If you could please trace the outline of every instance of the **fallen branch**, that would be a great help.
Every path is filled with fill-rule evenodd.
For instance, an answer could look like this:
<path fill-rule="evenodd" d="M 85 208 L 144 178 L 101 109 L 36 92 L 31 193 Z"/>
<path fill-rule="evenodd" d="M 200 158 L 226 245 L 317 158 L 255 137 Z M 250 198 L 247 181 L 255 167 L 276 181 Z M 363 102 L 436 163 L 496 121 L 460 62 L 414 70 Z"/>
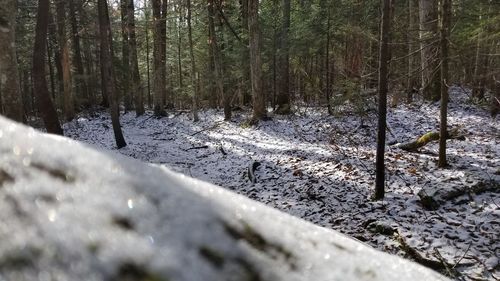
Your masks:
<path fill-rule="evenodd" d="M 188 148 L 187 150 L 201 149 L 205 149 L 210 147 L 206 145 L 202 145 L 204 146 L 199 146 Z"/>
<path fill-rule="evenodd" d="M 420 148 L 424 146 L 433 141 L 436 141 L 440 139 L 440 135 L 439 132 L 429 132 L 421 136 L 416 140 L 411 142 L 403 143 L 399 143 L 394 146 L 398 148 L 399 148 L 406 151 L 412 152 L 416 152 Z M 452 139 L 465 140 L 465 136 L 463 134 L 459 133 L 458 128 L 455 128 L 447 132 L 446 140 L 447 139 Z"/>
<path fill-rule="evenodd" d="M 408 255 L 414 260 L 418 263 L 426 267 L 439 271 L 447 270 L 449 268 L 453 267 L 444 260 L 440 261 L 431 259 L 425 257 L 421 254 L 414 248 L 409 245 L 403 237 L 397 232 L 394 234 L 396 239 L 400 244 L 400 248 Z"/>
<path fill-rule="evenodd" d="M 259 162 L 255 161 L 250 165 L 249 164 L 248 171 L 248 175 L 249 179 L 252 183 L 256 183 L 257 182 L 256 178 L 255 171 L 261 164 Z"/>
<path fill-rule="evenodd" d="M 219 122 L 215 123 L 215 124 L 211 126 L 198 131 L 190 135 L 191 136 L 193 136 L 197 134 L 201 133 L 205 131 L 211 130 L 216 128 L 223 122 Z"/>

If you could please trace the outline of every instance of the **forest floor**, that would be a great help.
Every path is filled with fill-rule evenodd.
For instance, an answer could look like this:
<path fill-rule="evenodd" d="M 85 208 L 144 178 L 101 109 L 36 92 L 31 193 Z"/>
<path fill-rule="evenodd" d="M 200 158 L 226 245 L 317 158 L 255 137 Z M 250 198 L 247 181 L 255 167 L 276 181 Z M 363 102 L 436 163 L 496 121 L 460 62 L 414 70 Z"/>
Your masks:
<path fill-rule="evenodd" d="M 386 198 L 379 203 L 370 200 L 373 190 L 376 141 L 376 112 L 368 110 L 361 117 L 348 106 L 339 109 L 338 116 L 328 116 L 323 108 L 301 107 L 292 116 L 273 116 L 272 121 L 260 122 L 258 126 L 246 126 L 248 112 L 235 112 L 233 122 L 224 122 L 222 111 L 208 110 L 200 112 L 200 122 L 193 123 L 188 113 L 172 111 L 168 117 L 158 119 L 153 117 L 151 112 L 136 118 L 133 112 L 121 115 L 122 130 L 129 145 L 118 152 L 148 162 L 163 165 L 182 173 L 226 188 L 316 224 L 337 230 L 383 251 L 408 257 L 435 268 L 457 280 L 500 280 L 500 121 L 491 119 L 486 109 L 467 103 L 467 94 L 455 88 L 450 92 L 449 125 L 453 128 L 458 127 L 466 138 L 461 140 L 447 140 L 449 168 L 437 169 L 438 142 L 430 143 L 416 152 L 408 152 L 388 144 L 386 158 Z M 412 141 L 426 132 L 439 130 L 439 103 L 420 103 L 409 106 L 403 105 L 388 110 L 388 143 Z M 84 115 L 64 125 L 65 133 L 69 137 L 107 149 L 116 150 L 109 115 L 103 111 Z M 423 189 L 429 193 L 432 189 L 450 191 L 452 195 L 435 210 L 426 210 L 417 194 Z M 256 161 L 261 165 L 255 170 L 256 182 L 252 183 L 248 176 L 248 168 Z M 452 192 L 464 187 L 469 191 L 462 195 Z M 490 189 L 483 192 L 475 192 L 485 186 Z"/>

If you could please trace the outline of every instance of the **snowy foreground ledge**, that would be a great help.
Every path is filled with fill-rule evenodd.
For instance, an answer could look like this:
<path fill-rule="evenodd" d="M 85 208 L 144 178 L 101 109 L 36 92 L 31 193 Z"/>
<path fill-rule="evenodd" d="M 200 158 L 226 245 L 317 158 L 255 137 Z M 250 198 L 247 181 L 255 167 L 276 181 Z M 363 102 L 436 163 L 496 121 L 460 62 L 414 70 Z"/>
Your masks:
<path fill-rule="evenodd" d="M 43 134 L 0 117 L 0 280 L 140 280 L 144 281 L 177 280 L 234 280 L 263 281 L 286 280 L 428 280 L 448 280 L 438 274 L 419 265 L 378 251 L 334 231 L 319 227 L 213 185 L 189 178 L 160 167 L 153 166 L 109 152 L 103 152 L 66 138 Z"/>

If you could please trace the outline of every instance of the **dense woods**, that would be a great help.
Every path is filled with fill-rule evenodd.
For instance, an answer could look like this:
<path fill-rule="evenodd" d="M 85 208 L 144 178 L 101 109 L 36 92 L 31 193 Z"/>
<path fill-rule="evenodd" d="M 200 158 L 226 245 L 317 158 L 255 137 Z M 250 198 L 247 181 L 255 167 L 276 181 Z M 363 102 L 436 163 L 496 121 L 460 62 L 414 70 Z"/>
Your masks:
<path fill-rule="evenodd" d="M 411 154 L 433 141 L 439 141 L 436 170 L 450 168 L 447 140 L 466 138 L 449 124 L 450 102 L 459 103 L 451 89 L 458 89 L 467 96 L 466 101 L 460 100 L 461 106 L 487 109 L 494 123 L 500 110 L 500 2 L 492 0 L 371 0 L 365 1 L 293 0 L 67 0 L 0 0 L 0 115 L 64 136 L 65 124 L 74 124 L 79 117 L 109 112 L 116 148 L 124 148 L 129 142 L 122 116 L 133 112 L 135 118 L 167 119 L 186 114 L 194 124 L 192 136 L 208 130 L 196 127 L 209 114 L 221 112 L 223 120 L 210 129 L 236 121 L 240 111 L 246 113 L 242 127 L 256 127 L 274 118 L 288 118 L 312 108 L 334 118 L 358 116 L 361 124 L 343 135 L 359 135 L 368 126 L 374 130 L 370 136 L 376 146 L 370 155 L 370 200 L 383 200 L 386 192 L 388 167 L 387 148 L 401 141 L 391 130 L 388 114 L 400 108 L 416 110 L 429 105 L 439 106 L 439 118 L 434 127 L 418 133 L 408 130 L 414 141 L 397 144 L 396 148 Z M 250 170 L 253 174 L 260 163 L 252 161 Z M 223 155 L 227 155 L 220 140 L 218 146 Z M 439 270 L 455 270 L 446 264 Z M 188 149 L 204 149 L 209 146 L 201 145 Z M 420 116 L 407 116 L 415 122 Z M 369 126 L 370 117 L 378 119 Z M 495 130 L 490 135 L 499 137 Z"/>
<path fill-rule="evenodd" d="M 231 107 L 253 106 L 254 118 L 262 119 L 270 107 L 278 114 L 289 114 L 294 106 L 305 104 L 327 106 L 333 111 L 347 101 L 355 103 L 363 110 L 365 97 L 372 95 L 378 79 L 381 6 L 379 1 L 346 1 L 335 3 L 328 1 L 219 1 L 123 1 L 107 1 L 111 24 L 110 43 L 115 51 L 109 59 L 116 74 L 117 101 L 125 111 L 134 110 L 141 116 L 145 107 L 154 109 L 157 116 L 164 116 L 166 109 L 192 109 L 212 107 L 225 108 L 226 120 L 231 118 Z M 391 1 L 389 24 L 393 26 L 390 45 L 388 86 L 391 106 L 421 98 L 437 101 L 441 98 L 441 62 L 446 48 L 450 72 L 447 85 L 459 85 L 472 89 L 472 99 L 491 103 L 492 115 L 498 111 L 498 60 L 498 4 L 494 1 L 454 1 L 446 5 L 438 1 Z M 109 103 L 106 85 L 102 81 L 103 66 L 99 35 L 97 1 L 48 1 L 47 34 L 40 34 L 38 40 L 45 40 L 45 80 L 60 121 L 72 120 L 77 112 L 100 105 L 107 107 Z M 45 115 L 46 107 L 36 107 L 40 89 L 35 91 L 40 69 L 35 69 L 31 59 L 38 50 L 34 46 L 36 20 L 47 15 L 36 10 L 44 1 L 6 1 L 2 8 L 9 30 L 1 44 L 15 40 L 16 49 L 1 61 L 7 70 L 12 62 L 13 52 L 17 52 L 16 76 L 9 75 L 2 92 L 2 112 L 19 120 Z M 441 29 L 449 30 L 449 38 L 441 33 Z M 447 41 L 450 47 L 442 48 Z M 449 6 L 449 13 L 442 10 Z"/>

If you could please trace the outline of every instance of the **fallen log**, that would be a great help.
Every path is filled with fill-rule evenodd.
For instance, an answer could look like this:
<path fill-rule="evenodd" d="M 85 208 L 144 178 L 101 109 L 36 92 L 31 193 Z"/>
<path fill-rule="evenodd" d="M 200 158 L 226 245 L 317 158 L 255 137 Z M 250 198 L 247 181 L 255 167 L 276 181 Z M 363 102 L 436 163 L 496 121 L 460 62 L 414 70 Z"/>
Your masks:
<path fill-rule="evenodd" d="M 415 141 L 404 143 L 399 143 L 393 146 L 399 148 L 406 151 L 415 152 L 420 148 L 424 146 L 433 141 L 436 141 L 440 139 L 440 136 L 439 132 L 429 132 L 417 138 Z M 465 136 L 459 132 L 458 127 L 447 132 L 446 139 L 452 139 L 465 140 Z"/>

